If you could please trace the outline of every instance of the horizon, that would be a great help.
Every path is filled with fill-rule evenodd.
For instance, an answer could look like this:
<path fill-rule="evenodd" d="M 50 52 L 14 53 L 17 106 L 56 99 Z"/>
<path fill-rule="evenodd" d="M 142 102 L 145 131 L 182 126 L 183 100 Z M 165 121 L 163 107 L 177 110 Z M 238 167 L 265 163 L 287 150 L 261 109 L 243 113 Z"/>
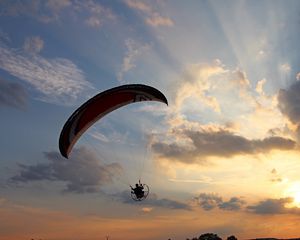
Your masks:
<path fill-rule="evenodd" d="M 212 232 L 223 238 L 234 234 L 238 239 L 257 239 L 270 236 L 280 239 L 300 238 L 300 147 L 300 62 L 299 47 L 300 1 L 260 0 L 201 1 L 99 0 L 33 0 L 16 1 L 2 0 L 0 4 L 0 153 L 0 240 L 34 239 L 63 240 L 95 240 L 108 235 L 116 239 L 150 240 L 155 239 L 168 239 L 177 240 L 207 232 Z M 63 126 L 73 112 L 92 97 L 106 90 L 126 84 L 142 84 L 151 86 L 162 92 L 168 100 L 168 106 L 160 102 L 148 101 L 129 104 L 109 113 L 90 127 L 75 144 L 68 160 L 61 156 L 58 143 Z M 145 200 L 137 202 L 132 199 L 130 189 L 139 179 L 150 187 L 150 192 Z"/>

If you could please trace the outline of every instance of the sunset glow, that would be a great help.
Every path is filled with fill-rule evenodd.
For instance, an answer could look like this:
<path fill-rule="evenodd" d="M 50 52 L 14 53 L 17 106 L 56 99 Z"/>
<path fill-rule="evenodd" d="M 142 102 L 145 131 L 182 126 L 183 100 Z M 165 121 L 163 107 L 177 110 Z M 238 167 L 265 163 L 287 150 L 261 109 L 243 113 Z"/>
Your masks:
<path fill-rule="evenodd" d="M 233 234 L 239 239 L 267 238 L 300 238 L 300 80 L 300 53 L 299 46 L 300 0 L 199 0 L 195 1 L 169 0 L 22 0 L 0 0 L 0 240 L 40 239 L 45 240 L 94 240 L 98 239 L 129 240 L 179 240 L 196 237 L 208 232 L 216 233 L 224 239 Z M 94 105 L 91 111 L 75 111 L 98 93 L 123 85 L 148 85 L 164 95 L 168 101 L 153 101 L 157 96 L 145 91 L 125 99 L 114 96 Z M 68 154 L 60 154 L 59 141 L 64 124 L 74 121 L 62 139 L 70 146 L 78 139 Z M 149 186 L 150 192 L 146 199 L 134 199 L 134 188 L 139 181 Z M 69 117 L 75 112 L 79 118 Z M 93 124 L 86 130 L 87 122 Z"/>

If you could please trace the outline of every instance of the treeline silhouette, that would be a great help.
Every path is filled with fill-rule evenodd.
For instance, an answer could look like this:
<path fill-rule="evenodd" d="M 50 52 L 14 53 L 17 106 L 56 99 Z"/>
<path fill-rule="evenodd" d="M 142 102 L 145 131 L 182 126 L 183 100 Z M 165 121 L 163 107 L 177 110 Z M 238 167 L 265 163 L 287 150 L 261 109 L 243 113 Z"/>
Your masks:
<path fill-rule="evenodd" d="M 206 233 L 199 236 L 200 237 L 186 238 L 186 240 L 221 240 L 223 239 L 216 234 L 212 233 Z M 300 238 L 255 238 L 253 239 L 248 239 L 251 240 L 300 240 Z M 237 238 L 233 235 L 227 237 L 227 240 L 237 240 Z M 171 240 L 170 238 L 167 240 Z"/>
<path fill-rule="evenodd" d="M 186 240 L 221 240 L 223 239 L 216 234 L 212 233 L 206 233 L 199 236 L 200 237 L 186 238 Z M 275 238 L 256 238 L 254 239 L 248 239 L 251 240 L 300 240 L 300 238 L 281 239 Z M 238 240 L 234 235 L 230 235 L 232 236 L 227 237 L 227 240 Z M 111 239 L 107 235 L 105 239 L 107 240 Z M 43 240 L 41 239 L 33 239 L 33 238 L 30 240 Z M 171 240 L 170 238 L 167 240 Z"/>
<path fill-rule="evenodd" d="M 206 233 L 199 236 L 200 237 L 186 238 L 186 240 L 222 240 L 222 238 L 220 238 L 217 234 L 211 233 Z M 227 237 L 227 240 L 237 240 L 237 239 L 234 235 L 230 235 L 232 236 Z M 169 239 L 167 240 L 172 240 L 170 239 Z"/>

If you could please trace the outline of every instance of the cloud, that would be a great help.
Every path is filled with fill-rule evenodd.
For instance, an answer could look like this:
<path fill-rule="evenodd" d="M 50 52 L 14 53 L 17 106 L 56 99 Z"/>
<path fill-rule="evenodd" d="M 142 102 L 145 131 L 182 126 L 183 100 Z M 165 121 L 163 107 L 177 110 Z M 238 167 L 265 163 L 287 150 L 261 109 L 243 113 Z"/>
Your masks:
<path fill-rule="evenodd" d="M 103 134 L 99 132 L 95 131 L 96 132 L 90 132 L 89 134 L 94 138 L 102 142 L 108 143 L 109 141 L 110 143 L 110 139 L 106 136 Z"/>
<path fill-rule="evenodd" d="M 141 12 L 145 18 L 145 21 L 148 25 L 156 27 L 161 26 L 169 26 L 169 27 L 174 25 L 174 23 L 172 19 L 168 17 L 161 16 L 161 14 L 154 10 L 152 4 L 151 6 L 145 2 L 140 1 L 136 0 L 127 0 L 126 3 L 130 8 L 135 9 Z"/>
<path fill-rule="evenodd" d="M 24 51 L 34 54 L 38 53 L 43 49 L 44 45 L 44 41 L 38 36 L 33 36 L 35 37 L 27 37 L 25 40 L 23 47 Z"/>
<path fill-rule="evenodd" d="M 174 23 L 171 19 L 167 17 L 163 17 L 158 14 L 159 13 L 155 13 L 153 14 L 152 15 L 152 16 L 147 18 L 146 21 L 147 24 L 153 26 L 173 26 L 174 24 Z"/>
<path fill-rule="evenodd" d="M 233 197 L 231 198 L 227 201 L 222 202 L 219 206 L 220 209 L 232 211 L 236 211 L 241 209 L 246 202 L 243 200 L 237 197 Z"/>
<path fill-rule="evenodd" d="M 298 72 L 296 76 L 296 78 L 299 82 L 300 80 L 300 72 Z"/>
<path fill-rule="evenodd" d="M 53 10 L 51 11 L 57 13 L 59 12 L 65 8 L 71 6 L 72 2 L 69 0 L 49 0 L 46 2 L 46 6 L 51 10 Z"/>
<path fill-rule="evenodd" d="M 183 114 L 182 110 L 188 110 L 192 112 L 199 111 L 197 112 L 208 110 L 204 108 L 212 109 L 216 114 L 219 114 L 226 110 L 232 112 L 235 108 L 239 108 L 239 103 L 243 103 L 243 111 L 249 110 L 255 102 L 252 97 L 250 88 L 251 86 L 245 72 L 238 69 L 231 70 L 226 68 L 224 64 L 219 59 L 215 59 L 213 62 L 209 63 L 204 62 L 192 64 L 188 64 L 183 71 L 179 80 L 174 84 L 170 102 L 175 101 L 175 106 L 172 111 L 178 114 Z M 233 108 L 233 102 L 234 100 L 235 107 Z"/>
<path fill-rule="evenodd" d="M 59 19 L 59 12 L 70 5 L 71 2 L 67 0 L 61 0 L 63 1 L 56 0 L 40 1 L 42 0 L 28 1 L 10 1 L 5 0 L 0 2 L 1 11 L 0 15 L 9 16 L 28 16 L 33 18 L 41 22 L 47 23 L 52 22 Z"/>
<path fill-rule="evenodd" d="M 271 180 L 270 178 L 271 182 L 282 182 L 283 180 L 281 176 L 280 176 L 275 168 L 273 168 L 271 172 Z"/>
<path fill-rule="evenodd" d="M 210 63 L 204 63 L 188 64 L 182 73 L 181 77 L 170 89 L 169 110 L 166 114 L 166 125 L 162 131 L 154 135 L 151 146 L 158 159 L 162 160 L 192 164 L 196 163 L 203 164 L 215 157 L 220 158 L 228 158 L 236 156 L 262 154 L 277 150 L 296 150 L 296 142 L 289 132 L 285 132 L 286 120 L 282 115 L 277 107 L 276 96 L 270 96 L 263 90 L 267 80 L 262 78 L 256 85 L 252 86 L 245 72 L 237 68 L 233 69 L 228 68 L 217 59 Z M 280 131 L 272 131 L 272 136 L 270 129 L 277 129 Z"/>
<path fill-rule="evenodd" d="M 291 203 L 293 202 L 293 198 L 289 198 L 271 199 L 266 199 L 261 201 L 255 205 L 249 206 L 247 208 L 249 211 L 258 214 L 263 214 L 261 215 L 270 214 L 300 214 L 300 208 L 295 207 L 289 208 L 285 207 L 286 205 Z"/>
<path fill-rule="evenodd" d="M 199 196 L 195 197 L 194 200 L 196 203 L 196 205 L 205 210 L 208 211 L 212 210 L 216 208 L 224 210 L 233 211 L 237 211 L 241 209 L 246 203 L 245 201 L 240 198 L 236 197 L 231 198 L 227 201 L 223 201 L 222 197 L 216 194 L 210 193 L 200 193 Z"/>
<path fill-rule="evenodd" d="M 285 64 L 281 64 L 279 67 L 280 71 L 287 73 L 289 73 L 291 71 L 291 67 L 289 63 L 283 63 Z"/>
<path fill-rule="evenodd" d="M 213 180 L 209 177 L 205 176 L 202 176 L 196 179 L 183 179 L 173 178 L 167 179 L 172 182 L 183 183 L 211 183 L 212 181 Z"/>
<path fill-rule="evenodd" d="M 279 93 L 278 94 L 278 106 L 281 112 L 289 118 L 289 120 L 295 124 L 298 124 L 300 121 L 300 93 L 300 82 L 298 81 L 294 83 L 286 90 L 287 89 L 280 89 Z"/>
<path fill-rule="evenodd" d="M 111 22 L 111 20 L 115 20 L 117 18 L 115 14 L 113 13 L 111 9 L 105 7 L 97 2 L 90 0 L 82 2 L 80 1 L 73 3 L 73 8 L 83 13 L 87 16 L 84 22 L 89 26 L 91 27 L 98 28 L 102 26 L 105 22 Z"/>
<path fill-rule="evenodd" d="M 72 20 L 84 18 L 83 22 L 92 27 L 98 27 L 101 25 L 96 23 L 98 20 L 100 24 L 101 23 L 107 20 L 111 20 L 116 18 L 116 17 L 111 10 L 92 0 L 83 1 L 57 0 L 50 0 L 20 1 L 7 1 L 3 0 L 5 1 L 0 1 L 0 6 L 1 10 L 0 15 L 9 16 L 27 16 L 35 19 L 38 21 L 45 23 L 55 22 L 61 20 L 62 17 L 67 17 Z"/>
<path fill-rule="evenodd" d="M 67 184 L 66 185 L 65 192 L 86 193 L 98 192 L 101 187 L 106 184 L 112 183 L 115 176 L 119 175 L 123 170 L 121 166 L 117 163 L 105 164 L 101 164 L 95 153 L 84 147 L 72 150 L 74 151 L 70 159 L 65 159 L 57 152 L 46 152 L 45 155 L 49 163 L 42 163 L 34 165 L 26 165 L 20 164 L 20 171 L 17 175 L 13 176 L 10 180 L 15 183 L 28 183 L 34 181 L 40 181 L 44 180 L 51 181 L 61 181 Z"/>
<path fill-rule="evenodd" d="M 165 198 L 160 199 L 156 194 L 149 194 L 149 195 L 145 201 L 145 204 L 152 206 L 161 207 L 163 208 L 176 209 L 191 210 L 191 208 L 189 204 L 184 203 L 169 199 Z"/>
<path fill-rule="evenodd" d="M 263 88 L 266 83 L 266 79 L 265 78 L 257 82 L 256 88 L 255 89 L 258 94 L 260 94 L 264 95 L 265 94 Z"/>
<path fill-rule="evenodd" d="M 2 42 L 9 43 L 10 41 L 9 35 L 2 30 L 0 28 L 0 42 Z"/>
<path fill-rule="evenodd" d="M 199 104 L 198 107 L 202 105 L 210 108 L 216 112 L 221 112 L 220 105 L 216 97 L 209 93 L 209 90 L 215 88 L 216 82 L 216 77 L 223 75 L 224 79 L 225 77 L 226 71 L 223 67 L 220 61 L 217 59 L 211 64 L 204 63 L 194 64 L 189 64 L 185 69 L 182 74 L 181 81 L 174 85 L 175 90 L 173 94 L 171 101 L 175 101 L 173 112 L 180 114 L 180 112 L 185 106 L 186 100 L 193 99 L 193 101 Z"/>
<path fill-rule="evenodd" d="M 135 9 L 139 10 L 144 12 L 151 13 L 152 10 L 150 5 L 146 4 L 145 2 L 132 0 L 127 0 L 126 2 L 129 7 Z"/>
<path fill-rule="evenodd" d="M 131 70 L 132 69 L 136 67 L 135 63 L 138 57 L 139 57 L 151 47 L 147 44 L 145 44 L 143 45 L 137 42 L 132 39 L 127 39 L 125 42 L 125 44 L 127 51 L 124 58 L 122 63 L 121 70 L 118 72 L 117 77 L 118 81 L 122 82 L 123 80 L 124 74 Z"/>
<path fill-rule="evenodd" d="M 41 94 L 40 99 L 49 102 L 58 104 L 69 105 L 75 101 L 79 95 L 88 90 L 93 89 L 91 85 L 85 78 L 84 74 L 72 61 L 63 58 L 47 59 L 37 54 L 32 55 L 17 49 L 13 49 L 0 42 L 0 68 L 6 71 L 12 75 L 30 84 Z M 35 45 L 29 40 L 31 42 L 29 49 L 36 52 L 41 46 L 40 40 L 35 41 Z"/>
<path fill-rule="evenodd" d="M 153 211 L 153 208 L 150 207 L 144 207 L 141 210 L 143 213 L 149 213 Z M 1 201 L 0 201 L 1 204 Z M 1 199 L 0 199 L 1 200 Z"/>
<path fill-rule="evenodd" d="M 255 154 L 263 152 L 268 152 L 272 150 L 289 150 L 294 149 L 295 143 L 293 140 L 280 137 L 269 137 L 262 139 L 257 139 L 251 140 L 233 133 L 227 130 L 218 129 L 218 130 L 201 129 L 197 130 L 184 130 L 177 133 L 173 131 L 174 139 L 182 138 L 183 139 L 187 139 L 188 144 L 183 145 L 176 142 L 167 143 L 162 141 L 155 140 L 152 144 L 152 149 L 159 157 L 166 158 L 186 163 L 201 163 L 205 162 L 207 157 L 213 156 L 224 157 L 231 157 L 235 155 L 248 154 Z"/>
<path fill-rule="evenodd" d="M 158 198 L 158 196 L 154 193 L 150 193 L 146 199 L 142 201 L 143 205 L 149 208 L 158 207 L 169 209 L 180 210 L 191 210 L 191 206 L 189 204 L 170 199 L 166 198 Z M 116 199 L 124 203 L 129 204 L 136 204 L 136 202 L 131 199 L 129 191 L 125 191 L 123 192 L 115 195 Z"/>
<path fill-rule="evenodd" d="M 4 79 L 0 77 L 0 107 L 2 106 L 6 106 L 13 107 L 19 109 L 25 109 L 26 106 L 28 101 L 28 94 L 24 87 L 21 84 L 14 82 L 9 81 Z"/>
<path fill-rule="evenodd" d="M 264 85 L 268 82 L 264 78 L 253 87 L 245 72 L 238 68 L 231 69 L 225 66 L 219 59 L 215 59 L 212 63 L 201 62 L 203 63 L 188 64 L 183 70 L 181 75 L 174 84 L 170 87 L 169 96 L 170 107 L 167 116 L 167 123 L 169 127 L 167 134 L 180 129 L 200 128 L 204 126 L 213 125 L 218 125 L 223 128 L 233 131 L 238 135 L 243 136 L 248 139 L 261 139 L 265 138 L 268 131 L 276 128 L 282 130 L 276 135 L 284 137 L 290 136 L 290 134 L 285 134 L 283 130 L 286 124 L 286 119 L 282 117 L 277 105 L 276 95 L 268 95 L 264 90 Z M 231 123 L 231 130 L 227 123 Z"/>
<path fill-rule="evenodd" d="M 99 18 L 94 16 L 89 17 L 91 18 L 86 19 L 87 26 L 88 25 L 92 27 L 97 27 L 101 26 L 101 22 Z"/>
<path fill-rule="evenodd" d="M 198 205 L 202 208 L 207 211 L 211 210 L 217 207 L 218 207 L 219 204 L 222 203 L 222 198 L 215 194 L 212 194 L 202 193 L 197 197 L 195 197 L 195 201 L 196 200 Z"/>

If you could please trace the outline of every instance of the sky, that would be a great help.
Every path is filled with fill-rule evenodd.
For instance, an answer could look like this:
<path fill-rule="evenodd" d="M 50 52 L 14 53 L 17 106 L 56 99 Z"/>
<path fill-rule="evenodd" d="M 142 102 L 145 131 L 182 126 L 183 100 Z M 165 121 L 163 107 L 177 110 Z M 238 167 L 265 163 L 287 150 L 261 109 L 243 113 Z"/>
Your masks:
<path fill-rule="evenodd" d="M 295 238 L 300 236 L 300 150 L 300 65 L 299 46 L 300 2 L 295 0 L 207 1 L 151 0 L 102 0 L 49 0 L 15 1 L 1 0 L 0 5 L 0 226 L 0 240 L 34 239 L 69 240 L 123 239 L 143 240 L 166 239 L 181 240 L 212 231 L 223 238 L 233 235 L 240 239 L 266 237 Z M 68 160 L 59 154 L 58 139 L 64 123 L 81 104 L 100 92 L 124 84 L 146 84 L 158 89 L 168 98 L 169 106 L 156 102 L 144 102 L 131 104 L 110 113 L 87 130 L 74 147 Z M 131 199 L 129 184 L 134 185 L 139 179 L 150 187 L 150 193 L 146 200 L 137 203 Z"/>

